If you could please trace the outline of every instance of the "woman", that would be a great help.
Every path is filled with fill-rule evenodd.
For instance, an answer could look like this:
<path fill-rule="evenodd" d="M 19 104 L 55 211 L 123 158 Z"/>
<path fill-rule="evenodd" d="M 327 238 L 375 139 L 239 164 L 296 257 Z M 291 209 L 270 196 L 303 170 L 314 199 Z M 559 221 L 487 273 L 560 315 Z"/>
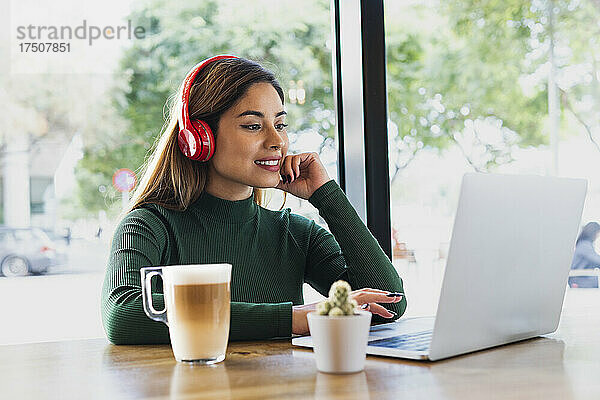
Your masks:
<path fill-rule="evenodd" d="M 170 120 L 144 170 L 143 178 L 132 199 L 131 208 L 118 225 L 114 234 L 102 295 L 102 312 L 104 328 L 110 341 L 117 344 L 169 343 L 168 329 L 164 324 L 148 319 L 143 311 L 139 269 L 143 267 L 175 264 L 232 263 L 230 340 L 255 340 L 309 333 L 306 314 L 316 309 L 316 303 L 303 305 L 302 285 L 305 281 L 326 297 L 332 283 L 341 278 L 355 288 L 351 297 L 372 312 L 374 322 L 392 321 L 404 313 L 406 306 L 404 297 L 392 293 L 403 291 L 403 284 L 390 261 L 363 223 L 336 182 L 330 178 L 316 153 L 287 155 L 288 141 L 286 130 L 283 92 L 273 74 L 252 61 L 231 57 L 218 57 L 206 61 L 201 68 L 189 74 L 179 92 L 182 99 L 172 110 Z M 263 189 L 273 187 L 307 200 L 316 207 L 327 223 L 333 235 L 313 221 L 285 210 L 273 211 L 263 208 Z M 202 119 L 216 140 L 207 161 L 189 159 L 194 151 L 183 133 L 188 134 L 186 116 L 186 107 L 191 120 Z M 153 300 L 156 309 L 163 309 L 162 289 L 157 283 L 153 288 Z"/>
<path fill-rule="evenodd" d="M 594 248 L 594 243 L 600 231 L 600 225 L 596 222 L 590 222 L 584 226 L 576 242 L 576 246 L 572 262 L 571 269 L 583 269 L 600 268 L 600 257 Z"/>

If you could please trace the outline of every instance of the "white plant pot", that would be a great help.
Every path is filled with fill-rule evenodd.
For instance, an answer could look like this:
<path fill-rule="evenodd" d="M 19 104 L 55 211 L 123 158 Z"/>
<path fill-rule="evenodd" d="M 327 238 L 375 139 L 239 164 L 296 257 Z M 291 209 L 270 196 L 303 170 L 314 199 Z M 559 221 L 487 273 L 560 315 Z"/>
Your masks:
<path fill-rule="evenodd" d="M 366 351 L 372 314 L 370 311 L 356 310 L 355 315 L 337 316 L 319 315 L 315 312 L 308 313 L 307 317 L 309 328 L 313 343 L 317 369 L 322 372 L 331 373 L 351 373 L 363 371 L 366 357 Z"/>

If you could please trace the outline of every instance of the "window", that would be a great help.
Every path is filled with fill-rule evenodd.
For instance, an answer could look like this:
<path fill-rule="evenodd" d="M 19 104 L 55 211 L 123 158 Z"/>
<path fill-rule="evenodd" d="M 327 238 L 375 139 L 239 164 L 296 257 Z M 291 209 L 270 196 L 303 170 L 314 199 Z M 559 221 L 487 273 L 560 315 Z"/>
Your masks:
<path fill-rule="evenodd" d="M 463 173 L 472 171 L 548 175 L 588 178 L 589 184 L 582 224 L 600 219 L 600 211 L 594 206 L 600 193 L 597 175 L 599 158 L 597 109 L 599 100 L 598 41 L 584 26 L 598 20 L 600 10 L 590 2 L 555 2 L 533 1 L 497 7 L 490 3 L 455 1 L 396 2 L 387 0 L 385 4 L 385 38 L 386 42 L 391 194 L 394 243 L 394 262 L 406 283 L 407 296 L 411 299 L 407 315 L 435 313 Z"/>
<path fill-rule="evenodd" d="M 0 278 L 0 301 L 18 305 L 7 317 L 6 325 L 15 329 L 0 333 L 0 344 L 42 340 L 103 336 L 100 315 L 100 294 L 112 232 L 122 207 L 122 196 L 112 185 L 113 174 L 122 167 L 137 172 L 163 125 L 163 108 L 169 96 L 175 92 L 190 66 L 211 55 L 229 53 L 255 60 L 274 72 L 285 91 L 290 153 L 317 151 L 332 178 L 337 179 L 337 143 L 331 65 L 332 34 L 329 1 L 256 1 L 251 3 L 239 0 L 221 2 L 206 0 L 183 2 L 152 0 L 80 6 L 77 1 L 61 0 L 62 7 L 39 6 L 35 11 L 13 2 L 11 11 L 12 41 L 5 43 L 11 50 L 11 70 L 16 73 L 6 78 L 6 96 L 0 96 L 9 118 L 3 119 L 3 132 L 15 132 L 2 137 L 3 154 L 2 191 L 12 195 L 2 205 L 3 223 L 10 226 L 36 226 L 51 234 L 49 239 L 43 231 L 18 230 L 16 234 L 26 242 L 36 237 L 53 242 L 52 249 L 64 250 L 69 256 L 62 259 L 68 264 L 55 267 L 40 277 Z M 71 46 L 53 54 L 22 52 L 17 48 L 19 26 L 55 26 L 77 29 L 86 20 L 87 26 L 131 26 L 142 29 L 145 35 L 110 40 L 94 39 L 62 40 Z M 288 195 L 285 207 L 325 225 L 308 202 Z M 272 199 L 267 208 L 279 209 L 284 198 L 278 190 L 272 190 Z M 44 315 L 49 308 L 62 310 L 50 324 Z M 18 321 L 32 321 L 29 327 Z"/>

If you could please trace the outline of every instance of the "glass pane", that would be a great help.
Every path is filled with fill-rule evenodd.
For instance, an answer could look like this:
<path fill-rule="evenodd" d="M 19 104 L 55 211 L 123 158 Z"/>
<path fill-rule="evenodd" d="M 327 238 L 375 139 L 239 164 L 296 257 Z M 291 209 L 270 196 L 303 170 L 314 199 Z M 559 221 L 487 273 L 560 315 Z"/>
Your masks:
<path fill-rule="evenodd" d="M 435 314 L 463 172 L 475 171 L 520 174 L 535 174 L 585 178 L 589 180 L 588 194 L 581 225 L 600 219 L 600 210 L 595 205 L 600 194 L 598 175 L 600 159 L 598 105 L 599 100 L 598 41 L 595 34 L 584 27 L 599 20 L 600 10 L 591 2 L 558 2 L 534 1 L 514 2 L 498 8 L 494 4 L 468 1 L 388 1 L 384 4 L 385 12 L 391 191 L 394 244 L 394 262 L 405 281 L 409 303 L 407 315 Z M 588 267 L 599 266 L 591 261 Z"/>
<path fill-rule="evenodd" d="M 224 2 L 197 0 L 176 3 L 159 0 L 129 1 L 109 0 L 100 4 L 85 4 L 71 0 L 31 8 L 30 3 L 10 0 L 11 37 L 21 38 L 0 43 L 10 50 L 10 60 L 1 60 L 9 73 L 1 76 L 3 92 L 0 97 L 8 118 L 2 118 L 1 141 L 5 158 L 2 171 L 2 223 L 9 226 L 34 226 L 43 230 L 18 230 L 19 240 L 30 241 L 39 238 L 50 245 L 40 251 L 53 260 L 47 272 L 37 279 L 11 279 L 0 276 L 0 302 L 20 305 L 8 311 L 6 325 L 14 328 L 0 332 L 0 344 L 28 341 L 104 336 L 100 316 L 100 294 L 112 234 L 129 196 L 118 191 L 113 180 L 116 171 L 124 168 L 136 172 L 136 185 L 140 180 L 140 169 L 163 128 L 165 112 L 186 73 L 192 65 L 212 55 L 230 53 L 254 60 L 273 72 L 284 89 L 290 145 L 288 154 L 317 151 L 331 178 L 337 179 L 337 145 L 331 64 L 332 37 L 329 1 L 257 1 L 250 3 L 239 0 Z M 325 225 L 309 202 L 287 195 L 285 207 Z M 68 32 L 82 26 L 84 20 L 88 28 L 98 27 L 113 38 L 102 37 L 68 38 Z M 57 46 L 41 49 L 37 43 L 48 36 L 50 24 L 57 27 Z M 272 198 L 267 207 L 278 211 L 283 201 L 282 191 L 270 189 Z M 50 322 L 38 304 L 61 311 Z"/>

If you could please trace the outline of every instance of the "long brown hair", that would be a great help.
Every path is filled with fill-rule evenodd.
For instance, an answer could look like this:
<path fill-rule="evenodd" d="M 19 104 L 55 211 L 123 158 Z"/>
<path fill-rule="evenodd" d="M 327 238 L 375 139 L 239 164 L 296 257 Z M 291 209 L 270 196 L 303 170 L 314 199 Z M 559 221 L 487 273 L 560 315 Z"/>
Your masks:
<path fill-rule="evenodd" d="M 132 197 L 128 208 L 123 214 L 148 203 L 154 203 L 169 209 L 181 211 L 185 210 L 201 196 L 207 182 L 208 163 L 191 160 L 180 151 L 177 140 L 179 130 L 178 121 L 182 84 L 176 97 L 177 101 L 172 104 L 168 122 L 155 142 L 150 156 L 141 167 L 142 178 Z M 189 95 L 189 111 L 191 119 L 201 119 L 208 123 L 216 140 L 218 133 L 218 123 L 223 113 L 236 104 L 246 93 L 251 85 L 260 82 L 269 82 L 275 89 L 284 105 L 284 93 L 274 74 L 252 61 L 240 58 L 214 60 L 202 69 L 195 78 Z M 266 190 L 254 188 L 253 200 L 260 206 L 268 205 Z M 286 194 L 284 191 L 284 200 L 280 210 L 285 206 Z"/>

